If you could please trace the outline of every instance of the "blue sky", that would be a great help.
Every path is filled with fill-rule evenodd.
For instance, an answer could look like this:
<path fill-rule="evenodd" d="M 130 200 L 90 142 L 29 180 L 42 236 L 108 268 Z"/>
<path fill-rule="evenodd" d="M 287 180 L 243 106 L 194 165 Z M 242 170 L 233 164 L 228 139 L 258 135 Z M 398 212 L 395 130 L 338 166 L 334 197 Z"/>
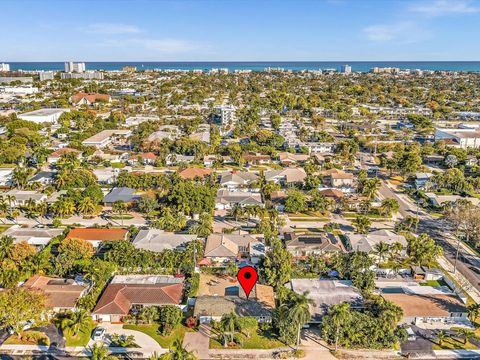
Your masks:
<path fill-rule="evenodd" d="M 480 0 L 371 0 L 134 0 L 2 0 L 2 20 L 0 24 L 0 61 L 62 61 L 66 60 L 99 61 L 273 61 L 277 61 L 397 60 L 480 60 Z"/>

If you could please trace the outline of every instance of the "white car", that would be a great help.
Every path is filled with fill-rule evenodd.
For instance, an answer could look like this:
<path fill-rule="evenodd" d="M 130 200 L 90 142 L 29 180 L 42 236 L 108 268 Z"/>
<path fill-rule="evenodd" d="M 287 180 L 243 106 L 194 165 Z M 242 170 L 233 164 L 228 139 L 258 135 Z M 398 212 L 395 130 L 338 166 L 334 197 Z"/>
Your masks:
<path fill-rule="evenodd" d="M 95 341 L 99 341 L 104 339 L 103 338 L 105 334 L 105 329 L 101 327 L 97 327 L 94 331 L 92 335 L 92 339 Z"/>

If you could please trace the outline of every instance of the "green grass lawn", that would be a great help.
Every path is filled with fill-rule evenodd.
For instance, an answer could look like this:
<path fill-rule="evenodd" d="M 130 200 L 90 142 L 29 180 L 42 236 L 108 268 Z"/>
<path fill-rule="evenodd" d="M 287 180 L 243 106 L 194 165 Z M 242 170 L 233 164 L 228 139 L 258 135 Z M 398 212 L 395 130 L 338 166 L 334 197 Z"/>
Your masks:
<path fill-rule="evenodd" d="M 444 281 L 440 280 L 430 280 L 420 283 L 421 286 L 430 286 L 434 287 L 441 286 L 448 286 Z"/>
<path fill-rule="evenodd" d="M 315 221 L 321 222 L 325 222 L 330 221 L 330 218 L 326 217 L 299 217 L 301 218 L 295 217 L 289 217 L 290 221 L 295 222 L 317 222 Z"/>
<path fill-rule="evenodd" d="M 230 346 L 229 348 L 254 349 L 271 349 L 283 347 L 285 346 L 285 344 L 273 337 L 268 333 L 263 333 L 259 332 L 252 333 L 250 337 L 247 337 L 243 334 L 240 335 L 243 342 L 242 346 Z M 217 349 L 224 349 L 225 347 L 216 338 L 213 334 L 210 340 L 210 348 Z"/>
<path fill-rule="evenodd" d="M 3 344 L 10 345 L 50 345 L 50 340 L 47 335 L 41 332 L 35 331 L 26 331 L 22 333 L 22 339 L 18 338 L 17 335 L 13 335 L 8 338 Z"/>
<path fill-rule="evenodd" d="M 10 226 L 11 228 L 11 225 L 7 225 L 1 224 L 0 227 L 0 234 L 7 230 Z"/>
<path fill-rule="evenodd" d="M 448 338 L 442 342 L 442 346 L 438 346 L 438 342 L 432 344 L 432 349 L 435 350 L 443 350 L 441 349 L 449 350 L 470 349 L 477 349 L 477 347 L 473 344 L 469 342 L 468 341 L 465 345 L 462 340 L 458 340 L 450 337 Z"/>
<path fill-rule="evenodd" d="M 94 328 L 95 328 L 95 324 L 91 321 L 88 327 L 84 329 L 81 330 L 77 335 L 78 336 L 73 336 L 67 331 L 63 332 L 66 340 L 66 346 L 86 346 L 90 340 L 91 334 Z"/>
<path fill-rule="evenodd" d="M 122 327 L 126 329 L 139 331 L 151 337 L 164 348 L 172 348 L 175 341 L 177 339 L 183 340 L 185 333 L 195 331 L 182 325 L 177 325 L 169 336 L 162 336 L 159 332 L 159 324 L 141 325 L 127 324 Z"/>

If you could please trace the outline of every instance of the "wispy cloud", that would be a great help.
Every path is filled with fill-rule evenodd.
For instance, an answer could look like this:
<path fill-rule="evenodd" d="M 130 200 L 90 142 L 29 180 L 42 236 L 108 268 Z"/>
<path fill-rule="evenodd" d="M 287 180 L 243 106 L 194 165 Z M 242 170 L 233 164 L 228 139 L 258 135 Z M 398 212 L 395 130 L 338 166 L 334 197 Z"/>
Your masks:
<path fill-rule="evenodd" d="M 123 24 L 117 23 L 94 23 L 96 24 L 91 24 L 84 28 L 83 30 L 88 33 L 105 34 L 111 35 L 124 34 L 132 34 L 141 33 L 142 29 L 134 25 Z"/>
<path fill-rule="evenodd" d="M 369 26 L 364 28 L 363 32 L 366 36 L 368 40 L 375 42 L 384 42 L 395 41 L 398 43 L 406 44 L 420 42 L 431 37 L 431 33 L 414 22 L 399 22 L 391 24 L 378 24 Z"/>
<path fill-rule="evenodd" d="M 452 15 L 467 14 L 476 13 L 480 11 L 480 7 L 474 6 L 472 2 L 468 0 L 431 0 L 417 3 L 409 7 L 409 11 L 417 13 L 430 17 L 435 17 Z"/>

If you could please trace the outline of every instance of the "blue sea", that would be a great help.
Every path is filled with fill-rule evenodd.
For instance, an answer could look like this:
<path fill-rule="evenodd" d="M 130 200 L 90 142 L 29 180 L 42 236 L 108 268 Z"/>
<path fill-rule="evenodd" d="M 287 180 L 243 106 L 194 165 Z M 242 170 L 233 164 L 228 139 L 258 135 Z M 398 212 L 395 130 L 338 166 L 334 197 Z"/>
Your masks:
<path fill-rule="evenodd" d="M 363 72 L 367 72 L 374 67 L 395 67 L 403 69 L 440 70 L 451 71 L 480 72 L 480 61 L 445 61 L 431 62 L 409 61 L 395 62 L 393 61 L 381 62 L 372 61 L 368 62 L 342 62 L 338 61 L 332 62 L 282 62 L 277 62 L 85 62 L 87 70 L 121 70 L 123 66 L 135 66 L 139 70 L 146 69 L 173 70 L 171 69 L 186 70 L 209 70 L 215 68 L 226 68 L 231 71 L 236 70 L 243 70 L 262 71 L 267 68 L 281 68 L 292 71 L 335 69 L 340 70 L 341 66 L 347 64 L 352 67 L 352 71 Z M 64 70 L 64 62 L 9 62 L 12 71 L 19 70 Z"/>

